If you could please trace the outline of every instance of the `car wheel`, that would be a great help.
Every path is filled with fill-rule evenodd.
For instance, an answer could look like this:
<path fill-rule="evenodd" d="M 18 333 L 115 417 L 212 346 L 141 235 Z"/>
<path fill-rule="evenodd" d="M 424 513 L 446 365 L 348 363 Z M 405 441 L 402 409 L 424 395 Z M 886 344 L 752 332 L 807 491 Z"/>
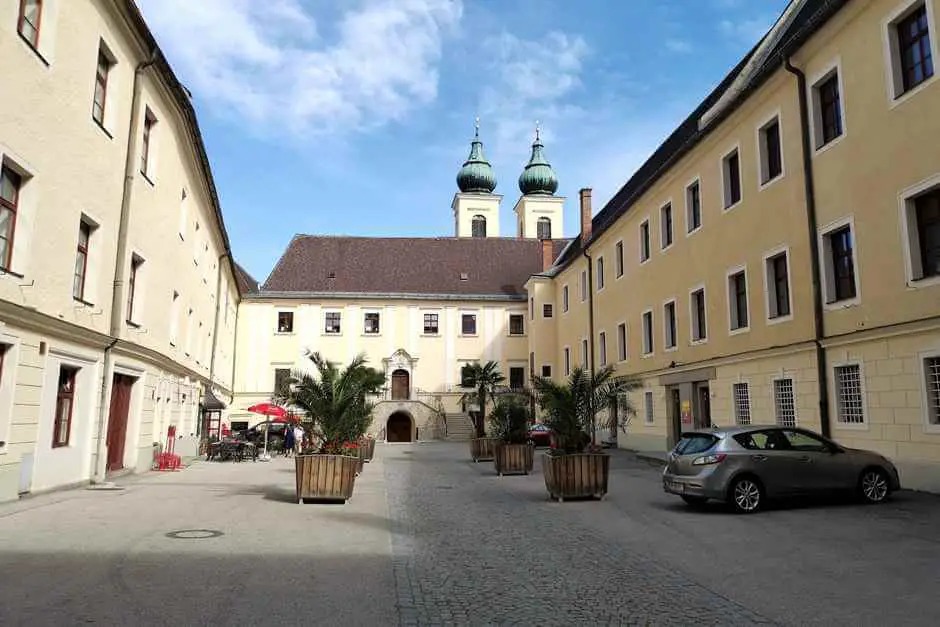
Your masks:
<path fill-rule="evenodd" d="M 869 468 L 864 471 L 861 476 L 859 482 L 859 492 L 862 499 L 867 503 L 877 504 L 886 500 L 890 492 L 887 475 L 884 471 L 879 468 Z"/>
<path fill-rule="evenodd" d="M 730 498 L 729 500 L 735 512 L 745 514 L 755 513 L 763 506 L 764 492 L 760 483 L 756 478 L 749 476 L 745 476 L 735 479 L 730 488 L 729 492 Z"/>
<path fill-rule="evenodd" d="M 685 502 L 687 504 L 694 507 L 698 507 L 702 506 L 706 503 L 708 499 L 704 497 L 687 495 L 681 495 L 681 497 Z"/>

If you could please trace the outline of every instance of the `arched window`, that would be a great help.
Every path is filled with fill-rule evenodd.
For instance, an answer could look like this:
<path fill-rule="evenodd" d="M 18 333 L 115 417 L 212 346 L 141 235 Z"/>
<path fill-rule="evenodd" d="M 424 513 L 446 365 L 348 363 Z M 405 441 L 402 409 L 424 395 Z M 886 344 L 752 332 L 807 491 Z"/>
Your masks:
<path fill-rule="evenodd" d="M 551 231 L 551 223 L 550 219 L 546 217 L 538 218 L 537 225 L 537 238 L 540 240 L 547 239 L 551 239 L 552 236 Z"/>
<path fill-rule="evenodd" d="M 479 215 L 475 215 L 472 219 L 471 235 L 473 237 L 486 238 L 486 217 Z"/>

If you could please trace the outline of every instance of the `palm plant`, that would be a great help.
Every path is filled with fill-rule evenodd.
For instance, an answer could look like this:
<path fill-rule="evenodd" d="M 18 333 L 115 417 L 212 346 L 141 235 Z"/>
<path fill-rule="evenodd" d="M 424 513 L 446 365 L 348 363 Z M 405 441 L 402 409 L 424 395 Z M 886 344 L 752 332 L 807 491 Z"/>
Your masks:
<path fill-rule="evenodd" d="M 290 385 L 278 396 L 281 403 L 299 408 L 311 422 L 310 433 L 320 445 L 314 451 L 323 454 L 341 454 L 345 452 L 348 444 L 361 438 L 368 429 L 374 404 L 368 400 L 369 395 L 376 394 L 385 382 L 383 373 L 365 365 L 366 360 L 363 354 L 357 356 L 342 370 L 337 363 L 328 360 L 317 351 L 306 355 L 316 369 L 313 374 L 300 370 L 292 372 Z"/>
<path fill-rule="evenodd" d="M 524 396 L 512 394 L 500 397 L 496 402 L 490 418 L 494 437 L 511 444 L 521 444 L 526 442 L 528 435 L 528 427 L 530 420 L 530 413 L 528 404 Z"/>
<path fill-rule="evenodd" d="M 476 362 L 464 366 L 463 374 L 466 385 L 475 389 L 471 392 L 465 393 L 462 398 L 462 402 L 476 402 L 479 406 L 479 411 L 474 420 L 474 425 L 477 438 L 485 437 L 485 416 L 487 399 L 495 394 L 496 388 L 506 379 L 499 370 L 499 362 L 489 361 L 484 364 Z"/>
<path fill-rule="evenodd" d="M 558 383 L 548 378 L 534 377 L 533 382 L 538 403 L 547 416 L 545 422 L 554 434 L 558 451 L 568 454 L 582 452 L 589 442 L 596 447 L 597 413 L 606 408 L 608 417 L 618 409 L 629 414 L 636 413 L 628 394 L 639 387 L 638 381 L 621 376 L 614 376 L 614 367 L 608 366 L 593 374 L 582 368 L 575 368 L 565 383 Z M 625 429 L 626 421 L 621 421 L 621 427 Z"/>

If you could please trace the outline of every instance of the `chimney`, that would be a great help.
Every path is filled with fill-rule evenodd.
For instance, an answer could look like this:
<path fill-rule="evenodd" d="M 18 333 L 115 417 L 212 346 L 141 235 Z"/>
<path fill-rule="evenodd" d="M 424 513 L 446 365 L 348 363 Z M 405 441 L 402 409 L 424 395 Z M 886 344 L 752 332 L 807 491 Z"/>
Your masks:
<path fill-rule="evenodd" d="M 542 263 L 542 272 L 549 270 L 552 266 L 554 259 L 553 248 L 553 240 L 549 239 L 541 239 Z"/>
<path fill-rule="evenodd" d="M 592 232 L 592 192 L 591 188 L 582 188 L 579 193 L 580 197 L 580 223 L 581 227 L 580 231 L 582 246 L 591 238 Z"/>

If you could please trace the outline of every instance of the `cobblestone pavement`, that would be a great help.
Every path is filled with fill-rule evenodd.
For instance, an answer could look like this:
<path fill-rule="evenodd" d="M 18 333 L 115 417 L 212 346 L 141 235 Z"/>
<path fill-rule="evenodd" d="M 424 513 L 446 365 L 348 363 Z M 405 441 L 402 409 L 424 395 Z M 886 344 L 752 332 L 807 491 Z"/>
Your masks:
<path fill-rule="evenodd" d="M 940 516 L 940 498 L 901 492 L 888 506 L 868 507 L 852 504 L 791 503 L 755 516 L 738 517 L 717 506 L 695 511 L 660 490 L 659 471 L 624 452 L 614 451 L 610 492 L 605 502 L 549 502 L 538 466 L 531 476 L 497 477 L 490 463 L 472 464 L 466 444 L 434 444 L 384 447 L 389 512 L 393 520 L 393 560 L 401 625 L 675 625 L 705 624 L 934 625 L 940 610 L 935 584 L 940 571 L 940 537 L 935 528 Z"/>

